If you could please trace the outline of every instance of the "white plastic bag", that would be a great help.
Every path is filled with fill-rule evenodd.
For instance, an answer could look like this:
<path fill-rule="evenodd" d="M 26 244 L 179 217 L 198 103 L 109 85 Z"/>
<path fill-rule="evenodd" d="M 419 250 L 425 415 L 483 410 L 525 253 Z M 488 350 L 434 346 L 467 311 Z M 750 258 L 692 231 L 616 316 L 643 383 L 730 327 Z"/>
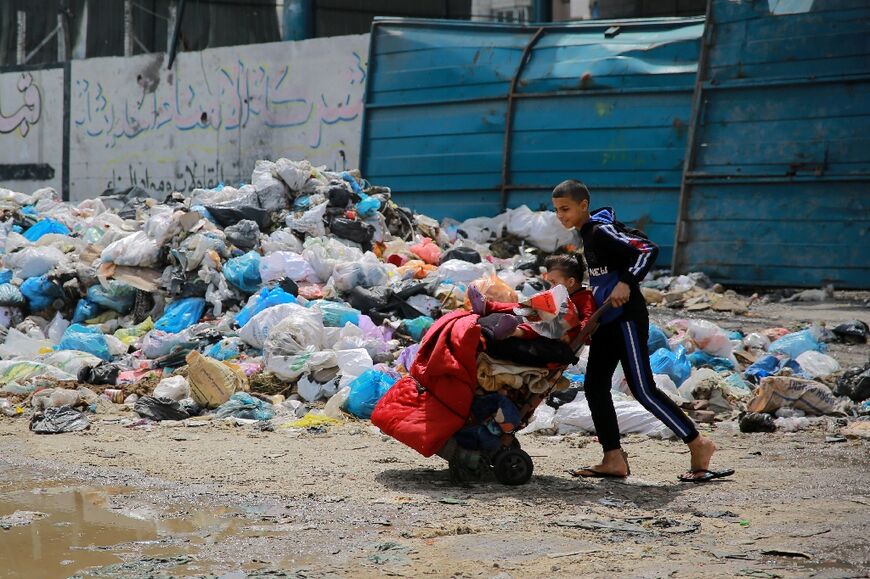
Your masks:
<path fill-rule="evenodd" d="M 475 264 L 460 260 L 454 259 L 440 264 L 437 270 L 437 276 L 442 283 L 448 282 L 452 283 L 467 284 L 481 278 L 486 277 L 494 273 L 494 268 L 490 263 L 486 262 Z"/>
<path fill-rule="evenodd" d="M 37 357 L 36 361 L 55 367 L 62 371 L 74 376 L 84 367 L 92 367 L 102 363 L 101 359 L 91 354 L 75 350 L 59 350 Z"/>
<path fill-rule="evenodd" d="M 342 409 L 350 394 L 350 386 L 345 386 L 337 391 L 334 395 L 330 397 L 323 409 L 323 414 L 329 417 L 339 419 L 343 417 Z"/>
<path fill-rule="evenodd" d="M 323 346 L 323 333 L 324 329 L 321 312 L 315 308 L 307 308 L 293 304 L 287 304 L 295 307 L 282 309 L 285 318 L 273 327 L 264 343 L 264 349 L 274 355 L 293 355 L 304 350 L 320 350 Z"/>
<path fill-rule="evenodd" d="M 44 247 L 39 247 L 31 246 L 12 253 L 7 253 L 3 260 L 5 266 L 15 271 L 15 276 L 24 279 L 41 276 L 47 273 L 64 259 L 64 253 L 52 246 Z"/>
<path fill-rule="evenodd" d="M 51 323 L 49 325 L 46 333 L 49 340 L 56 345 L 61 339 L 65 331 L 70 324 L 70 322 L 63 317 L 60 312 L 57 312 Z"/>
<path fill-rule="evenodd" d="M 750 349 L 754 349 L 767 350 L 767 349 L 771 343 L 770 339 L 761 333 L 751 333 L 744 338 L 743 345 Z"/>
<path fill-rule="evenodd" d="M 301 254 L 303 250 L 303 245 L 301 240 L 288 229 L 283 228 L 275 231 L 271 234 L 262 242 L 261 246 L 266 257 L 275 252 L 284 251 Z"/>
<path fill-rule="evenodd" d="M 277 251 L 261 257 L 259 268 L 260 274 L 263 284 L 286 277 L 298 282 L 305 281 L 317 283 L 320 279 L 311 266 L 301 254 L 286 251 Z"/>
<path fill-rule="evenodd" d="M 257 313 L 239 332 L 239 336 L 248 344 L 259 349 L 263 349 L 272 329 L 289 317 L 303 315 L 311 311 L 297 304 L 280 304 Z"/>
<path fill-rule="evenodd" d="M 168 240 L 181 231 L 180 219 L 184 214 L 180 211 L 173 211 L 169 208 L 164 206 L 160 206 L 153 210 L 151 215 L 145 222 L 143 226 L 143 230 L 148 237 L 155 241 L 158 246 L 165 244 Z"/>
<path fill-rule="evenodd" d="M 385 266 L 372 253 L 367 252 L 360 261 L 352 261 L 336 264 L 332 275 L 334 286 L 338 291 L 345 292 L 359 286 L 367 288 L 384 285 L 388 282 L 388 275 Z"/>
<path fill-rule="evenodd" d="M 553 212 L 549 211 L 534 212 L 524 205 L 516 209 L 508 211 L 507 229 L 509 233 L 523 238 L 536 247 L 548 252 L 552 252 L 561 247 L 570 243 L 575 239 L 572 232 L 564 227 Z"/>
<path fill-rule="evenodd" d="M 733 354 L 733 346 L 727 334 L 717 325 L 711 322 L 704 320 L 691 320 L 688 325 L 688 335 L 698 347 L 700 349 L 709 354 L 729 359 L 736 364 Z"/>
<path fill-rule="evenodd" d="M 27 359 L 31 359 L 35 358 L 39 355 L 39 351 L 52 346 L 51 342 L 40 337 L 31 337 L 14 328 L 9 328 L 5 341 L 0 347 L 0 358 L 7 359 L 14 359 L 18 358 Z"/>
<path fill-rule="evenodd" d="M 296 217 L 292 214 L 288 215 L 286 219 L 286 223 L 287 227 L 294 231 L 313 237 L 321 237 L 326 235 L 325 225 L 323 220 L 327 207 L 327 203 L 323 203 L 303 213 L 300 217 Z"/>
<path fill-rule="evenodd" d="M 303 255 L 306 260 L 311 266 L 321 281 L 326 282 L 333 274 L 336 266 L 341 263 L 353 262 L 361 260 L 363 256 L 362 251 L 350 247 L 333 238 L 325 238 L 321 237 L 306 240 Z"/>
<path fill-rule="evenodd" d="M 549 434 L 555 432 L 555 423 L 556 409 L 546 404 L 540 404 L 535 410 L 532 421 L 518 434 L 529 434 L 540 431 L 544 431 Z"/>
<path fill-rule="evenodd" d="M 160 381 L 155 388 L 152 395 L 158 398 L 167 398 L 176 401 L 182 400 L 191 396 L 191 391 L 187 379 L 182 376 L 171 376 Z"/>
<path fill-rule="evenodd" d="M 265 370 L 278 376 L 283 379 L 292 381 L 307 373 L 321 369 L 336 367 L 337 363 L 336 352 L 329 350 L 322 351 L 304 351 L 297 354 L 288 356 L 272 354 L 267 350 L 264 355 Z"/>
<path fill-rule="evenodd" d="M 143 231 L 139 231 L 114 242 L 105 248 L 101 254 L 101 259 L 105 262 L 111 262 L 121 266 L 148 267 L 156 263 L 160 250 L 158 242 L 151 238 Z"/>
<path fill-rule="evenodd" d="M 302 190 L 306 183 L 312 177 L 312 167 L 309 161 L 305 160 L 299 161 L 293 161 L 285 158 L 281 158 L 276 161 L 274 165 L 274 172 L 289 188 L 292 192 L 298 192 Z"/>
<path fill-rule="evenodd" d="M 350 383 L 364 372 L 373 367 L 373 361 L 368 352 L 364 349 L 349 349 L 335 352 L 338 367 L 341 373 L 341 379 L 339 384 L 339 388 L 350 385 Z"/>
<path fill-rule="evenodd" d="M 251 182 L 257 193 L 260 207 L 267 211 L 278 211 L 286 208 L 287 204 L 286 186 L 282 181 L 276 178 L 274 172 L 276 168 L 275 163 L 265 160 L 257 160 L 251 178 Z"/>
<path fill-rule="evenodd" d="M 840 370 L 840 364 L 832 357 L 820 352 L 810 350 L 804 352 L 797 356 L 796 360 L 805 373 L 812 378 L 826 377 Z"/>
<path fill-rule="evenodd" d="M 614 406 L 617 416 L 620 432 L 624 434 L 636 433 L 658 438 L 671 438 L 675 435 L 662 423 L 639 403 L 620 394 L 613 394 Z M 563 405 L 556 411 L 555 421 L 559 434 L 565 434 L 581 431 L 594 433 L 595 429 L 588 403 L 583 393 L 579 392 L 574 401 Z"/>

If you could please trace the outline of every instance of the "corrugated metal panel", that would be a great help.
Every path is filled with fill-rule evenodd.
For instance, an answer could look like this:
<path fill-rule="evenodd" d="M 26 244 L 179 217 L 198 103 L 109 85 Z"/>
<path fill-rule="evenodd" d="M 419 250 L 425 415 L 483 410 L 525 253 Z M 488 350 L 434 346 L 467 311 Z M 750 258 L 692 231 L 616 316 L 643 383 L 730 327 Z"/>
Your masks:
<path fill-rule="evenodd" d="M 870 15 L 868 0 L 824 0 L 792 2 L 735 2 L 728 0 L 712 0 L 706 53 L 702 59 L 696 110 L 681 202 L 681 232 L 674 266 L 676 271 L 703 270 L 719 281 L 744 284 L 810 286 L 832 283 L 838 287 L 870 287 Z"/>
<path fill-rule="evenodd" d="M 662 247 L 662 262 L 669 260 L 703 20 L 699 19 L 604 21 L 537 27 L 437 21 L 379 20 L 373 25 L 361 158 L 363 174 L 373 182 L 390 186 L 402 203 L 436 217 L 464 218 L 498 213 L 505 205 L 548 206 L 551 187 L 566 178 L 579 178 L 591 186 L 594 203 L 614 205 L 620 218 L 641 225 Z M 505 139 L 509 106 L 511 110 L 509 138 Z"/>

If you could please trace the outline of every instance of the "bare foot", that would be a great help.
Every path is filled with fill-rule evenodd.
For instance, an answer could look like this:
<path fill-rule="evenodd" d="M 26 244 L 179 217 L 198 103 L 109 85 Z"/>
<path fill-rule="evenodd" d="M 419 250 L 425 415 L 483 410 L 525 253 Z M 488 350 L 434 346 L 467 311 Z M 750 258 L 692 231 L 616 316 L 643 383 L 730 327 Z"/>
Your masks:
<path fill-rule="evenodd" d="M 700 434 L 697 438 L 688 444 L 691 455 L 690 472 L 692 475 L 703 476 L 702 471 L 709 469 L 711 458 L 717 449 L 712 440 Z"/>
<path fill-rule="evenodd" d="M 604 477 L 625 478 L 630 474 L 630 470 L 627 460 L 627 454 L 621 449 L 617 449 L 605 452 L 602 462 L 594 466 L 586 467 L 572 471 L 571 474 L 576 477 L 592 478 L 593 477 Z"/>

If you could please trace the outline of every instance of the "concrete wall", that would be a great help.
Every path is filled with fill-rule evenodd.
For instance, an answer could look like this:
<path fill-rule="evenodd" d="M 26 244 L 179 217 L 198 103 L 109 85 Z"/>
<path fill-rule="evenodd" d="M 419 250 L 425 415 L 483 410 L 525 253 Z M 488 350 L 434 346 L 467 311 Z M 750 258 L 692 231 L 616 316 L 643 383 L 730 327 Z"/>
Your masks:
<path fill-rule="evenodd" d="M 54 68 L 0 73 L 0 187 L 29 192 L 39 187 L 51 186 L 61 190 L 63 168 L 63 68 Z"/>
<path fill-rule="evenodd" d="M 73 61 L 71 74 L 70 199 L 75 200 L 96 196 L 108 188 L 124 188 L 134 185 L 167 192 L 248 181 L 256 159 L 303 158 L 338 169 L 357 167 L 359 156 L 359 140 L 367 63 L 368 34 L 301 41 L 231 47 L 179 54 L 172 70 L 167 70 L 163 53 L 126 58 L 104 58 Z"/>

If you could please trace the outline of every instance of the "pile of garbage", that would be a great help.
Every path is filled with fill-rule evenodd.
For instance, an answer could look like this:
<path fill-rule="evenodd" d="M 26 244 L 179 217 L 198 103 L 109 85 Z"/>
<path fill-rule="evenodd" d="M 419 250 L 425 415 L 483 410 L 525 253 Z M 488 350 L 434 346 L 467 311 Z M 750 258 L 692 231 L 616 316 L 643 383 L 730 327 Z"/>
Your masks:
<path fill-rule="evenodd" d="M 679 405 L 699 424 L 735 420 L 741 432 L 793 432 L 826 423 L 822 416 L 854 417 L 864 419 L 870 415 L 870 360 L 863 368 L 843 369 L 836 359 L 825 353 L 830 342 L 866 343 L 868 332 L 866 323 L 855 321 L 828 330 L 818 324 L 795 332 L 785 328 L 773 328 L 747 334 L 725 330 L 714 323 L 703 320 L 674 319 L 661 328 L 650 323 L 648 345 L 656 386 Z M 562 435 L 577 432 L 595 432 L 590 411 L 582 389 L 588 352 L 588 347 L 566 376 L 574 383 L 570 390 L 553 395 L 538 410 L 526 433 L 537 432 Z M 613 378 L 612 391 L 621 431 L 663 438 L 673 437 L 673 433 L 633 399 L 620 365 Z M 862 428 L 863 437 L 870 433 Z"/>
<path fill-rule="evenodd" d="M 0 411 L 7 416 L 29 415 L 33 432 L 52 433 L 87 429 L 94 414 L 116 415 L 129 427 L 150 427 L 161 421 L 223 419 L 294 428 L 322 428 L 348 415 L 368 419 L 377 401 L 410 366 L 422 335 L 442 313 L 466 306 L 466 289 L 473 283 L 490 298 L 510 302 L 547 288 L 539 276 L 544 257 L 575 242 L 572 232 L 563 228 L 552 212 L 535 212 L 524 206 L 492 217 L 440 222 L 398 206 L 388 189 L 371 185 L 357 172 L 333 172 L 300 160 L 257 161 L 250 184 L 201 189 L 157 199 L 138 187 L 73 204 L 62 202 L 54 189 L 41 189 L 29 195 L 0 188 Z M 812 330 L 796 335 L 731 335 L 706 322 L 676 320 L 663 329 L 652 327 L 650 348 L 659 386 L 705 421 L 745 407 L 757 412 L 778 412 L 776 392 L 803 392 L 793 412 L 822 413 L 846 410 L 824 382 L 840 370 L 821 347 L 826 338 Z M 644 283 L 648 301 L 679 302 L 691 311 L 707 299 L 713 309 L 741 312 L 741 300 L 698 274 L 668 279 L 659 276 Z M 584 369 L 582 360 L 571 372 L 576 396 L 541 408 L 536 425 L 552 410 L 550 430 L 590 429 L 591 421 L 579 390 Z M 625 396 L 619 401 L 620 421 L 636 421 L 640 432 L 660 427 L 636 402 Z M 867 398 L 865 369 L 835 388 L 852 399 Z M 613 387 L 628 392 L 620 375 Z"/>

